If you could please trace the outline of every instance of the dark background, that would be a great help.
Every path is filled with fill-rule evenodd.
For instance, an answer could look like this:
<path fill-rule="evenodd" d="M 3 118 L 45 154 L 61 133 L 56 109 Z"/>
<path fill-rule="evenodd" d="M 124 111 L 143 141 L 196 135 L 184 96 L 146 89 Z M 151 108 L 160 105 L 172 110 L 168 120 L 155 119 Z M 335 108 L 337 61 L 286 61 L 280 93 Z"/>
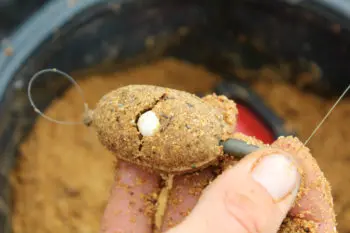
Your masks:
<path fill-rule="evenodd" d="M 49 0 L 0 0 L 0 40 L 2 40 L 12 32 L 20 23 L 24 21 L 39 8 L 46 2 Z"/>

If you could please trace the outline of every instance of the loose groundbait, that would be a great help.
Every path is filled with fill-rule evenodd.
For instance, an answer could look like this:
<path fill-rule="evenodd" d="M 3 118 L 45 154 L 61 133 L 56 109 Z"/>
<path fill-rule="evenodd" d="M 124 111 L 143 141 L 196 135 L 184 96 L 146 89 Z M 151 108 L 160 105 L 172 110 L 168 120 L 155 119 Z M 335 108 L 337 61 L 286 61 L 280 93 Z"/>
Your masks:
<path fill-rule="evenodd" d="M 31 89 L 33 81 L 43 73 L 54 72 L 62 75 L 71 81 L 77 88 L 85 103 L 83 92 L 73 78 L 61 71 L 54 69 L 46 69 L 35 74 L 28 84 L 28 97 L 35 111 L 45 118 L 56 123 L 65 124 L 83 124 L 94 127 L 100 141 L 108 150 L 112 152 L 120 159 L 138 165 L 151 171 L 159 173 L 164 180 L 165 185 L 158 196 L 158 203 L 154 222 L 156 232 L 161 229 L 163 216 L 167 205 L 168 196 L 172 186 L 174 175 L 189 173 L 205 168 L 211 165 L 219 165 L 218 160 L 226 155 L 231 155 L 238 159 L 260 148 L 257 146 L 248 144 L 244 141 L 239 140 L 229 137 L 236 125 L 237 108 L 234 102 L 223 96 L 212 95 L 201 98 L 183 91 L 148 85 L 132 85 L 119 88 L 103 96 L 93 111 L 84 103 L 84 119 L 80 122 L 64 122 L 56 120 L 44 115 L 35 105 L 31 97 Z M 315 129 L 305 143 L 309 141 L 350 88 L 350 84 L 324 118 Z"/>

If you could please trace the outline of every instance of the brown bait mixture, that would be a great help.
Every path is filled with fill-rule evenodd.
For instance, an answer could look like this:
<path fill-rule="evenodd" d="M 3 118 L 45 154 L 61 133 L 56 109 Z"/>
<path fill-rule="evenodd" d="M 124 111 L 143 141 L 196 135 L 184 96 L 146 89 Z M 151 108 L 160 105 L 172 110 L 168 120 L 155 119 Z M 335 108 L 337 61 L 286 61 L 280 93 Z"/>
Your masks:
<path fill-rule="evenodd" d="M 237 111 L 235 103 L 222 96 L 208 96 L 202 99 L 190 93 L 173 89 L 149 85 L 128 85 L 111 92 L 103 96 L 93 111 L 92 120 L 92 125 L 95 129 L 102 144 L 117 156 L 118 158 L 164 174 L 179 174 L 200 169 L 217 161 L 218 157 L 223 155 L 222 147 L 218 143 L 231 132 L 236 122 L 236 115 Z M 160 129 L 150 137 L 143 137 L 136 124 L 140 115 L 151 110 L 160 120 Z M 228 106 L 229 112 L 218 110 L 217 103 Z M 231 113 L 235 114 L 228 117 Z"/>
<path fill-rule="evenodd" d="M 237 111 L 236 104 L 225 96 L 209 95 L 202 99 L 193 94 L 179 90 L 151 85 L 127 85 L 106 94 L 102 97 L 94 110 L 86 118 L 89 126 L 93 126 L 102 144 L 119 159 L 160 174 L 163 182 L 157 199 L 154 226 L 154 232 L 161 231 L 168 204 L 169 196 L 173 188 L 174 175 L 184 174 L 208 167 L 213 164 L 218 164 L 219 160 L 224 156 L 223 149 L 219 142 L 232 134 L 236 123 Z M 160 127 L 153 133 L 152 137 L 144 137 L 139 130 L 137 123 L 144 113 L 152 111 L 156 118 L 160 118 Z"/>
<path fill-rule="evenodd" d="M 14 233 L 32 233 L 34 228 L 37 233 L 76 232 L 98 232 L 100 227 L 100 221 L 113 181 L 114 157 L 100 144 L 92 130 L 83 126 L 70 126 L 58 125 L 39 118 L 30 135 L 21 147 L 18 165 L 12 176 L 14 209 L 12 221 Z M 184 90 L 193 93 L 200 92 L 210 92 L 219 78 L 202 68 L 169 59 L 150 65 L 140 67 L 124 72 L 101 76 L 94 75 L 78 82 L 86 94 L 89 106 L 94 107 L 98 100 L 106 93 L 119 87 L 131 84 L 151 84 Z M 350 147 L 346 145 L 350 138 L 350 128 L 346 127 L 350 110 L 350 100 L 343 100 L 309 144 L 315 157 L 331 183 L 337 213 L 338 227 L 339 232 L 350 232 L 350 198 L 347 194 L 350 181 L 348 169 Z M 280 116 L 287 120 L 286 126 L 296 130 L 301 139 L 306 139 L 334 102 L 333 100 L 324 100 L 314 95 L 304 93 L 298 89 L 282 83 L 265 79 L 254 83 L 253 87 Z M 55 101 L 45 113 L 61 120 L 80 120 L 82 112 L 82 104 L 79 96 L 75 89 L 69 89 L 62 99 Z M 306 222 L 287 227 L 281 232 L 304 232 L 300 230 L 312 227 Z M 200 185 L 192 190 L 196 196 L 205 184 Z M 171 199 L 169 205 L 176 205 L 178 201 Z M 284 225 L 290 225 L 290 219 L 286 219 Z M 183 214 L 187 216 L 189 210 L 184 210 Z M 260 71 L 257 76 L 261 74 L 267 74 Z M 296 229 L 290 231 L 286 229 Z"/>
<path fill-rule="evenodd" d="M 287 217 L 283 222 L 281 227 L 278 233 L 316 233 L 316 226 L 314 222 L 296 218 L 293 218 Z"/>

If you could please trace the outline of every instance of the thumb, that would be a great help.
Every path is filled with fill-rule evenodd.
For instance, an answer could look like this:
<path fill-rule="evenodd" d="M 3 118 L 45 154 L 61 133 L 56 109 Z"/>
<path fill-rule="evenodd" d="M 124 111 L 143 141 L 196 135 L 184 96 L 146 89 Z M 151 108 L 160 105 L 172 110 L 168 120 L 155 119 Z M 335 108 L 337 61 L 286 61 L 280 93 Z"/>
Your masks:
<path fill-rule="evenodd" d="M 182 233 L 186 232 L 207 233 L 219 232 L 222 233 L 251 233 L 255 232 L 264 233 L 270 233 L 277 232 L 283 220 L 292 206 L 297 195 L 301 180 L 297 165 L 291 156 L 280 150 L 276 149 L 265 149 L 253 153 L 247 156 L 236 165 L 228 169 L 204 190 L 203 193 L 196 206 L 188 217 L 180 224 L 176 227 L 168 231 L 168 233 Z"/>

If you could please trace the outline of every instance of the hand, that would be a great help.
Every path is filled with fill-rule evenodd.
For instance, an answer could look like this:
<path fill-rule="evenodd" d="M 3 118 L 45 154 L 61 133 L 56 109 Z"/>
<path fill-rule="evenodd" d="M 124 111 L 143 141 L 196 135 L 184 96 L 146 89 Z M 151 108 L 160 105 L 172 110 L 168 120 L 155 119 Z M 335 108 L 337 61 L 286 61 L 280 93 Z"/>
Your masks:
<path fill-rule="evenodd" d="M 263 149 L 248 155 L 233 167 L 226 170 L 215 179 L 211 169 L 206 169 L 198 175 L 188 175 L 175 178 L 173 189 L 164 221 L 164 231 L 171 233 L 185 233 L 189 232 L 208 233 L 218 232 L 223 233 L 243 233 L 254 232 L 267 233 L 278 232 L 282 222 L 286 215 L 296 217 L 301 221 L 314 223 L 316 228 L 314 232 L 323 233 L 336 232 L 333 205 L 329 185 L 314 159 L 306 148 L 299 150 L 302 145 L 297 139 L 289 137 L 277 140 L 270 149 Z M 116 180 L 102 223 L 102 233 L 152 233 L 152 193 L 158 193 L 160 179 L 157 175 L 148 173 L 130 164 L 119 162 L 117 171 Z M 204 187 L 212 178 L 214 181 L 202 191 Z M 293 228 L 290 232 L 305 232 Z M 190 210 L 193 211 L 186 217 Z"/>

